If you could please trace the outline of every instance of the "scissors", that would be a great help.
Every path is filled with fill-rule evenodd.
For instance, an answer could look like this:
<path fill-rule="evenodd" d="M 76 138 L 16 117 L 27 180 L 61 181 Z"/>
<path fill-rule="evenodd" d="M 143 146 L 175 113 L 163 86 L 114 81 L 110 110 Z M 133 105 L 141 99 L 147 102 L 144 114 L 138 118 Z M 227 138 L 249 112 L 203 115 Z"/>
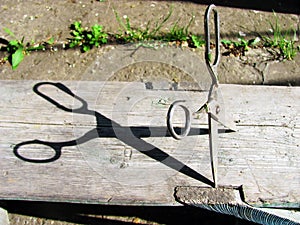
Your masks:
<path fill-rule="evenodd" d="M 218 123 L 229 129 L 234 130 L 235 129 L 225 124 L 224 114 L 224 110 L 219 100 L 220 96 L 219 85 L 217 71 L 217 67 L 219 63 L 220 59 L 220 41 L 219 22 L 219 18 L 217 10 L 215 5 L 210 5 L 207 9 L 205 13 L 205 19 L 204 23 L 205 33 L 205 39 L 206 43 L 205 50 L 205 60 L 208 71 L 211 78 L 211 84 L 206 103 L 199 108 L 195 113 L 203 112 L 201 111 L 205 110 L 208 115 L 209 137 L 210 160 L 214 185 L 215 189 L 218 185 L 217 179 L 218 155 Z M 189 109 L 184 105 L 185 100 L 177 100 L 170 105 L 167 115 L 167 126 L 172 137 L 178 140 L 182 139 L 189 134 L 191 127 L 191 113 Z M 172 122 L 172 118 L 175 111 L 178 106 L 183 109 L 185 113 L 185 125 L 182 132 L 180 134 L 175 131 Z M 215 45 L 215 57 L 213 62 L 211 62 L 210 32 L 209 20 L 212 12 L 213 12 L 214 21 Z"/>

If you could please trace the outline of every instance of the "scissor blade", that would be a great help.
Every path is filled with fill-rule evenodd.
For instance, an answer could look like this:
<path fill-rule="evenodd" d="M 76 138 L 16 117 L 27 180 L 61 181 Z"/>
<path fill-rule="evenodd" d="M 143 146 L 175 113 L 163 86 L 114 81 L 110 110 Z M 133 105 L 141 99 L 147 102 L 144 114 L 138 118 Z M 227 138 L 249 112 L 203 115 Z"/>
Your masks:
<path fill-rule="evenodd" d="M 228 117 L 224 115 L 222 116 L 225 118 L 219 117 L 214 116 L 216 115 L 210 114 L 213 120 L 214 119 L 216 121 L 225 128 L 228 129 L 228 132 L 236 132 L 237 130 L 236 124 L 233 121 L 233 119 L 228 119 Z"/>
<path fill-rule="evenodd" d="M 209 131 L 209 138 L 210 156 L 211 164 L 213 180 L 215 188 L 218 186 L 217 180 L 217 176 L 218 158 L 218 123 L 213 117 L 211 113 L 208 113 Z"/>

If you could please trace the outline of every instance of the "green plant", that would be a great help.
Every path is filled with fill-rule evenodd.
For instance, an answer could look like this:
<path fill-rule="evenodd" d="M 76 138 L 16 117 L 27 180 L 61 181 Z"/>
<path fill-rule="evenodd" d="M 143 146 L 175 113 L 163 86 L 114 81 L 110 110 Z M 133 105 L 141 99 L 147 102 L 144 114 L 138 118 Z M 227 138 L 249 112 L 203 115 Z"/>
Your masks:
<path fill-rule="evenodd" d="M 163 18 L 161 22 L 157 20 L 154 26 L 154 28 L 150 28 L 151 24 L 149 20 L 148 22 L 145 29 L 137 28 L 132 27 L 130 20 L 127 16 L 124 16 L 125 22 L 122 20 L 116 11 L 114 11 L 115 13 L 116 19 L 121 27 L 123 28 L 121 30 L 120 28 L 120 33 L 116 35 L 116 37 L 118 41 L 127 43 L 127 42 L 151 40 L 160 39 L 158 38 L 160 37 L 156 36 L 164 24 L 165 24 L 172 14 L 172 9 L 171 9 L 166 17 Z"/>
<path fill-rule="evenodd" d="M 180 20 L 177 20 L 175 24 L 174 24 L 169 32 L 165 33 L 160 32 L 162 27 L 168 20 L 172 14 L 173 11 L 171 7 L 167 16 L 163 17 L 162 21 L 157 21 L 151 30 L 151 24 L 149 20 L 145 29 L 135 28 L 131 26 L 130 19 L 125 15 L 122 20 L 116 11 L 114 11 L 117 20 L 121 28 L 120 33 L 115 36 L 118 42 L 125 43 L 137 41 L 159 40 L 171 42 L 175 41 L 180 43 L 184 42 L 188 42 L 189 46 L 198 48 L 202 46 L 206 43 L 201 36 L 193 35 L 190 33 L 189 29 L 191 25 L 194 20 L 194 16 L 190 19 L 188 24 L 185 26 L 178 26 Z"/>
<path fill-rule="evenodd" d="M 74 37 L 69 39 L 69 47 L 72 48 L 77 47 L 75 46 L 80 46 L 83 52 L 89 51 L 93 46 L 97 47 L 108 42 L 108 34 L 103 31 L 103 27 L 97 24 L 93 25 L 90 30 L 82 28 L 81 22 L 75 21 L 70 27 L 71 31 L 71 35 Z"/>
<path fill-rule="evenodd" d="M 190 35 L 189 28 L 194 19 L 194 15 L 190 20 L 189 23 L 185 26 L 179 26 L 178 23 L 180 19 L 177 20 L 171 29 L 170 32 L 165 35 L 165 39 L 168 41 L 181 41 L 179 42 L 187 41 L 190 39 Z"/>
<path fill-rule="evenodd" d="M 115 10 L 115 12 L 116 18 L 119 24 L 123 27 L 124 31 L 125 32 L 120 31 L 120 33 L 116 35 L 117 40 L 123 42 L 128 42 L 137 41 L 146 40 L 150 37 L 149 28 L 149 21 L 145 30 L 141 29 L 137 28 L 137 29 L 132 27 L 129 18 L 126 16 L 124 16 L 126 22 L 124 23 L 119 16 Z"/>
<path fill-rule="evenodd" d="M 246 40 L 242 37 L 237 40 L 239 41 L 232 41 L 224 39 L 220 41 L 225 46 L 231 46 L 237 48 L 242 48 L 246 51 L 247 51 L 251 48 L 249 47 L 254 47 L 260 42 L 260 38 L 258 37 L 257 37 L 254 39 Z"/>
<path fill-rule="evenodd" d="M 195 35 L 191 35 L 191 46 L 194 47 L 199 48 L 205 45 L 205 40 L 200 36 Z"/>
<path fill-rule="evenodd" d="M 296 30 L 292 29 L 284 34 L 282 33 L 281 28 L 278 21 L 278 17 L 274 11 L 275 22 L 274 24 L 269 21 L 269 23 L 271 27 L 272 37 L 268 36 L 263 37 L 265 47 L 269 47 L 277 49 L 279 49 L 279 55 L 283 56 L 284 59 L 291 60 L 295 57 L 297 52 L 297 48 L 295 46 L 296 34 Z"/>
<path fill-rule="evenodd" d="M 4 28 L 4 31 L 12 37 L 15 39 L 9 41 L 1 38 L 1 43 L 5 45 L 5 47 L 1 47 L 0 50 L 5 51 L 8 53 L 8 57 L 4 57 L 3 61 L 8 61 L 11 65 L 12 69 L 15 70 L 23 60 L 26 54 L 30 53 L 29 52 L 41 50 L 45 50 L 45 47 L 53 44 L 54 43 L 54 39 L 53 37 L 48 40 L 44 42 L 38 43 L 33 42 L 35 41 L 31 41 L 31 43 L 28 43 L 24 44 L 24 37 L 20 40 L 18 40 L 12 31 L 7 28 Z"/>
<path fill-rule="evenodd" d="M 226 49 L 230 51 L 228 53 L 235 55 L 235 56 L 244 55 L 246 51 L 247 51 L 251 48 L 256 47 L 261 40 L 259 37 L 253 38 L 255 39 L 246 40 L 242 37 L 241 37 L 236 41 L 227 40 L 225 39 L 221 40 L 221 42 Z"/>
<path fill-rule="evenodd" d="M 11 65 L 13 70 L 15 70 L 22 61 L 23 60 L 26 53 L 25 51 L 25 47 L 23 43 L 24 39 L 24 36 L 21 40 L 17 40 L 15 35 L 14 35 L 12 31 L 11 31 L 7 28 L 5 28 L 4 31 L 12 37 L 14 38 L 14 40 L 8 41 L 6 47 L 6 51 L 8 52 L 9 56 L 4 58 L 6 59 L 4 60 L 8 60 Z"/>

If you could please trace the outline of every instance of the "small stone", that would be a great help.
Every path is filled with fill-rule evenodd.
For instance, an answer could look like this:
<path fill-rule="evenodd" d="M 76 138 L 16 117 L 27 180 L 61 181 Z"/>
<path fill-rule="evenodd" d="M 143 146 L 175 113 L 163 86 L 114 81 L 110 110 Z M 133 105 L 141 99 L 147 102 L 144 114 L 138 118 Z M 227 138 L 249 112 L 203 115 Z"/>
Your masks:
<path fill-rule="evenodd" d="M 243 31 L 239 31 L 239 35 L 242 37 L 245 37 L 246 35 Z"/>

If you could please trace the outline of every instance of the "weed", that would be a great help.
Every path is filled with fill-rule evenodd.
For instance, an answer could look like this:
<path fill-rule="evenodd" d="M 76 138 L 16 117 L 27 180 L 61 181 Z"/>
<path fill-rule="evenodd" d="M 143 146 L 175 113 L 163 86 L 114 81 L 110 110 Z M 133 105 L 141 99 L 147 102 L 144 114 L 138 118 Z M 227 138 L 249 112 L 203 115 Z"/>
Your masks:
<path fill-rule="evenodd" d="M 170 42 L 175 41 L 181 41 L 179 42 L 187 41 L 190 39 L 189 34 L 190 36 L 189 28 L 194 19 L 194 15 L 190 20 L 188 24 L 185 26 L 179 26 L 178 23 L 181 20 L 179 19 L 177 20 L 170 31 L 170 32 L 166 34 L 164 38 L 165 40 Z"/>
<path fill-rule="evenodd" d="M 189 30 L 189 29 L 191 25 L 194 20 L 194 16 L 193 15 L 186 26 L 179 26 L 178 23 L 180 20 L 180 19 L 176 21 L 176 22 L 168 33 L 164 34 L 164 36 L 160 37 L 165 41 L 172 42 L 176 41 L 180 45 L 184 42 L 188 43 L 189 48 L 190 47 L 197 48 L 204 46 L 205 42 L 205 41 L 201 36 L 192 34 L 191 33 Z"/>
<path fill-rule="evenodd" d="M 12 69 L 15 70 L 23 60 L 26 54 L 33 51 L 44 50 L 46 46 L 51 45 L 54 43 L 54 38 L 50 38 L 47 42 L 36 43 L 33 41 L 30 42 L 32 43 L 28 43 L 24 44 L 24 37 L 20 40 L 18 40 L 12 31 L 5 27 L 4 31 L 12 37 L 13 37 L 13 40 L 9 41 L 1 38 L 0 43 L 5 45 L 5 47 L 1 47 L 0 50 L 8 52 L 8 56 L 3 59 L 2 61 L 8 61 L 11 65 Z"/>
<path fill-rule="evenodd" d="M 168 33 L 160 33 L 162 27 L 168 20 L 171 16 L 173 12 L 172 7 L 167 15 L 168 16 L 163 17 L 162 21 L 157 20 L 153 28 L 151 30 L 151 24 L 149 20 L 145 29 L 133 28 L 130 22 L 130 19 L 126 16 L 122 17 L 125 19 L 121 19 L 121 18 L 115 10 L 116 19 L 122 29 L 120 29 L 120 33 L 116 35 L 117 42 L 125 43 L 137 41 L 146 41 L 155 40 L 171 42 L 177 41 L 180 45 L 183 42 L 188 42 L 189 46 L 198 48 L 204 45 L 205 43 L 204 39 L 199 36 L 195 35 L 191 35 L 189 29 L 191 25 L 194 20 L 194 16 L 190 19 L 189 23 L 185 26 L 178 26 L 180 19 L 176 21 L 176 22 Z"/>
<path fill-rule="evenodd" d="M 7 40 L 6 51 L 8 52 L 9 56 L 4 59 L 7 60 L 8 60 L 11 65 L 13 70 L 15 70 L 22 61 L 23 60 L 26 53 L 25 51 L 25 47 L 23 43 L 24 39 L 24 36 L 21 40 L 17 40 L 16 37 L 12 31 L 11 31 L 7 28 L 5 28 L 4 31 L 12 37 L 14 38 L 14 40 L 8 41 Z"/>
<path fill-rule="evenodd" d="M 205 45 L 205 40 L 200 36 L 195 35 L 191 35 L 191 40 L 190 44 L 192 48 L 193 47 L 199 48 Z"/>
<path fill-rule="evenodd" d="M 138 28 L 139 29 L 136 29 L 131 26 L 129 18 L 127 16 L 123 16 L 126 21 L 125 23 L 123 22 L 117 13 L 118 12 L 115 12 L 116 18 L 119 24 L 123 27 L 124 31 L 125 32 L 120 31 L 120 33 L 116 35 L 117 40 L 120 42 L 126 42 L 124 43 L 135 41 L 147 40 L 149 37 L 149 23 L 147 24 L 146 29 L 143 30 Z"/>
<path fill-rule="evenodd" d="M 151 24 L 149 20 L 148 22 L 145 29 L 135 28 L 133 28 L 130 22 L 130 19 L 126 16 L 122 17 L 125 19 L 125 24 L 123 21 L 115 10 L 114 10 L 116 18 L 120 26 L 122 27 L 123 31 L 120 28 L 120 33 L 116 35 L 117 40 L 120 42 L 124 42 L 126 43 L 136 41 L 144 41 L 154 39 L 160 39 L 156 36 L 162 27 L 164 23 L 165 24 L 172 14 L 172 9 L 171 9 L 166 17 L 163 18 L 161 22 L 157 21 L 156 22 L 153 29 L 149 29 Z"/>
<path fill-rule="evenodd" d="M 227 50 L 229 51 L 224 54 L 232 54 L 235 56 L 237 56 L 244 55 L 246 51 L 247 51 L 251 48 L 256 47 L 261 40 L 258 36 L 254 39 L 246 40 L 242 37 L 237 40 L 239 41 L 232 41 L 224 39 L 220 41 Z"/>
<path fill-rule="evenodd" d="M 92 29 L 89 30 L 82 28 L 81 22 L 76 21 L 70 26 L 72 38 L 69 39 L 69 47 L 72 48 L 77 47 L 75 46 L 80 46 L 82 51 L 85 52 L 90 50 L 93 46 L 97 47 L 108 42 L 108 34 L 103 31 L 103 27 L 97 24 L 96 24 L 90 28 Z"/>
<path fill-rule="evenodd" d="M 265 47 L 269 47 L 277 49 L 279 49 L 279 53 L 278 55 L 283 57 L 284 59 L 291 60 L 295 57 L 297 52 L 297 48 L 295 46 L 296 34 L 296 30 L 292 29 L 284 34 L 282 33 L 281 28 L 278 21 L 278 17 L 274 11 L 275 20 L 275 24 L 274 24 L 269 21 L 269 23 L 271 27 L 271 31 L 273 35 L 273 37 L 267 36 L 269 37 L 263 37 Z"/>

